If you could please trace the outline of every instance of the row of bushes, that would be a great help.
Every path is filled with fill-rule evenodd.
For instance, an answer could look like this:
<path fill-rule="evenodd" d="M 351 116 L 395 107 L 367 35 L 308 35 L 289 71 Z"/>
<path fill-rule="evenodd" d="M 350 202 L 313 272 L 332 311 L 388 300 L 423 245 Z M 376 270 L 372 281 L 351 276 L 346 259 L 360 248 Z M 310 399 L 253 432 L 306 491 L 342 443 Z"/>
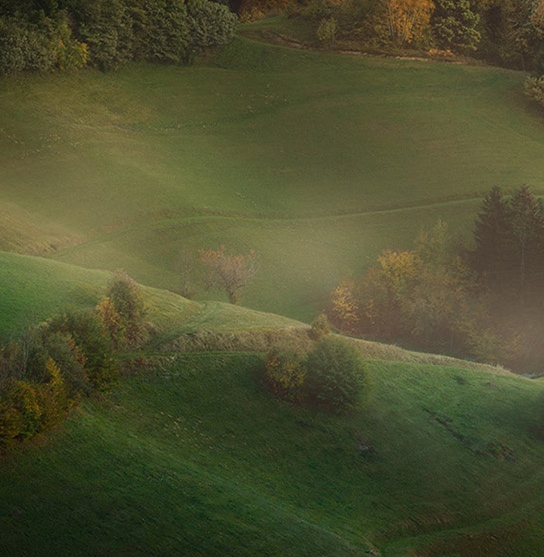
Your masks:
<path fill-rule="evenodd" d="M 118 273 L 110 286 L 107 297 L 94 309 L 61 313 L 44 323 L 28 328 L 21 337 L 6 344 L 0 351 L 0 445 L 16 440 L 27 439 L 59 422 L 74 405 L 83 397 L 108 390 L 119 378 L 119 364 L 115 352 L 121 349 L 135 348 L 147 340 L 147 329 L 144 319 L 144 308 L 141 295 L 136 284 L 124 274 Z"/>
<path fill-rule="evenodd" d="M 110 70 L 130 61 L 144 61 L 179 64 L 189 62 L 198 50 L 228 43 L 234 35 L 237 17 L 225 6 L 208 0 L 156 0 L 152 1 L 136 0 L 62 0 L 46 11 L 28 7 L 28 11 L 11 10 L 0 6 L 0 74 L 8 74 L 26 70 L 41 71 L 78 69 L 89 63 L 102 70 Z"/>

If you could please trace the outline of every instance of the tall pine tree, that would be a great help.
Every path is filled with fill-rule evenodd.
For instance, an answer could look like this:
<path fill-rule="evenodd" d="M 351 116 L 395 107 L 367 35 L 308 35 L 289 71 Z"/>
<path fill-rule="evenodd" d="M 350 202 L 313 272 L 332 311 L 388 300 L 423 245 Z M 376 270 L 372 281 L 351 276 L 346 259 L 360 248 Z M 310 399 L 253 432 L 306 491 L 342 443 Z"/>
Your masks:
<path fill-rule="evenodd" d="M 509 277 L 511 273 L 512 257 L 512 212 L 508 201 L 499 187 L 493 187 L 483 199 L 475 224 L 474 238 L 475 242 L 475 248 L 471 255 L 472 266 L 479 274 L 481 278 L 489 287 L 502 290 L 510 282 Z"/>
<path fill-rule="evenodd" d="M 541 253 L 544 242 L 544 210 L 541 200 L 532 193 L 528 186 L 524 185 L 513 194 L 510 203 L 512 215 L 511 238 L 513 246 L 513 259 L 512 263 L 515 274 L 514 284 L 519 296 L 520 302 L 522 306 L 528 301 L 530 294 L 534 292 L 538 275 L 543 265 Z"/>
<path fill-rule="evenodd" d="M 533 194 L 528 186 L 524 185 L 514 192 L 510 199 L 506 198 L 498 187 L 494 187 L 484 198 L 475 223 L 475 248 L 471 255 L 472 266 L 479 274 L 482 281 L 495 293 L 502 297 L 502 302 L 525 305 L 536 301 L 534 295 L 538 293 L 538 284 L 544 270 L 544 208 L 540 199 Z"/>

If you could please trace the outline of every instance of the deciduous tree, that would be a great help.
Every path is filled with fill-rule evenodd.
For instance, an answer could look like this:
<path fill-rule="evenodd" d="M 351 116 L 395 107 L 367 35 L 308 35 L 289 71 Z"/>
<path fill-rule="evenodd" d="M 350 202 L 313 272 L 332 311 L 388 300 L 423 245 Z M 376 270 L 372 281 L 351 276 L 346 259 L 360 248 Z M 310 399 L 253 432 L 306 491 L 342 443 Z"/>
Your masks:
<path fill-rule="evenodd" d="M 117 270 L 114 274 L 113 280 L 108 290 L 106 299 L 97 308 L 104 324 L 110 333 L 113 340 L 117 347 L 121 347 L 125 343 L 130 347 L 140 346 L 148 338 L 144 319 L 146 312 L 144 301 L 139 285 L 123 271 Z"/>
<path fill-rule="evenodd" d="M 391 39 L 400 46 L 420 41 L 429 28 L 431 16 L 434 9 L 434 3 L 430 0 L 389 0 L 386 5 L 386 18 L 387 26 Z"/>
<path fill-rule="evenodd" d="M 239 300 L 239 292 L 244 287 L 253 279 L 256 271 L 256 254 L 252 249 L 247 255 L 241 254 L 229 254 L 223 245 L 217 250 L 199 250 L 201 263 L 207 268 L 208 272 L 207 283 L 210 288 L 215 287 L 224 289 L 227 294 L 230 303 L 237 304 Z"/>
<path fill-rule="evenodd" d="M 441 48 L 448 49 L 465 53 L 475 51 L 481 38 L 480 33 L 477 28 L 479 21 L 479 15 L 473 10 L 469 0 L 435 0 L 435 8 L 432 18 L 433 35 Z"/>
<path fill-rule="evenodd" d="M 361 309 L 357 300 L 355 292 L 355 286 L 352 281 L 344 280 L 339 285 L 334 288 L 331 298 L 331 307 L 330 314 L 332 323 L 345 333 L 353 333 L 358 329 L 360 322 L 360 313 Z"/>

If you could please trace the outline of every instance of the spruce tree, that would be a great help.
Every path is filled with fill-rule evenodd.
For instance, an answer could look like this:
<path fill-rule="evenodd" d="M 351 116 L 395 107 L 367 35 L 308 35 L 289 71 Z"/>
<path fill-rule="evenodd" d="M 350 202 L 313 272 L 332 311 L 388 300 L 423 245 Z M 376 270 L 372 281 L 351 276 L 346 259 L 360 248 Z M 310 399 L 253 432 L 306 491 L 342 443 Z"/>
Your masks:
<path fill-rule="evenodd" d="M 475 242 L 475 248 L 471 255 L 472 266 L 488 286 L 497 289 L 504 289 L 510 281 L 513 254 L 512 231 L 512 212 L 508 201 L 499 187 L 493 187 L 483 199 L 475 224 L 474 238 Z"/>
<path fill-rule="evenodd" d="M 522 305 L 527 301 L 527 297 L 533 289 L 532 285 L 543 266 L 541 254 L 544 235 L 544 212 L 541 200 L 532 193 L 528 186 L 524 185 L 515 192 L 510 202 L 512 214 L 511 239 L 513 244 L 513 263 L 515 271 L 514 283 Z"/>

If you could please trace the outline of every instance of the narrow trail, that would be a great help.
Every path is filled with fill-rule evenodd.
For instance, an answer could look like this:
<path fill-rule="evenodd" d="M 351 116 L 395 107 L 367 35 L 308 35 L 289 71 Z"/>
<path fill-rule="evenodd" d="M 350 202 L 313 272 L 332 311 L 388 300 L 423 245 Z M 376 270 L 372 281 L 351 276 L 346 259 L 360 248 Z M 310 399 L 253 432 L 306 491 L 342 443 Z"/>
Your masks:
<path fill-rule="evenodd" d="M 304 215 L 252 214 L 243 213 L 239 214 L 196 214 L 192 216 L 173 216 L 158 220 L 147 220 L 145 224 L 141 222 L 99 234 L 85 241 L 56 251 L 49 255 L 53 258 L 102 242 L 115 240 L 139 231 L 164 229 L 181 224 L 194 224 L 218 221 L 244 223 L 260 222 L 274 223 L 321 222 L 343 220 L 373 216 L 397 214 L 449 206 L 461 205 L 481 200 L 482 194 L 471 194 L 460 197 L 455 197 L 439 200 L 430 200 L 413 205 L 385 207 L 381 209 L 376 209 L 315 214 Z"/>

